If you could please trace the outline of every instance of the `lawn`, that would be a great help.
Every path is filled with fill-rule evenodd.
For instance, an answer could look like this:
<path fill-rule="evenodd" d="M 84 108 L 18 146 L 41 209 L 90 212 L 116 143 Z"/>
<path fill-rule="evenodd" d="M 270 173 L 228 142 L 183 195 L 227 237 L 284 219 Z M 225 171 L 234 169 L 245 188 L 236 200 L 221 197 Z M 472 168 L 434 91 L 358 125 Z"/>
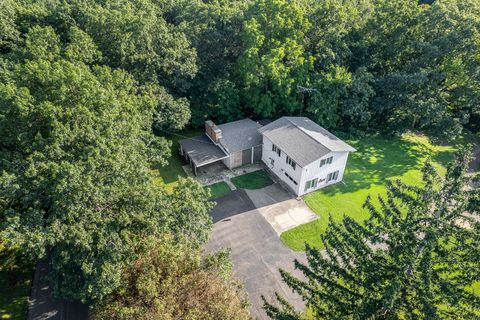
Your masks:
<path fill-rule="evenodd" d="M 157 166 L 151 169 L 154 176 L 154 183 L 160 186 L 165 186 L 167 191 L 171 191 L 176 184 L 179 177 L 186 177 L 186 175 L 182 168 L 183 160 L 179 152 L 179 141 L 186 138 L 195 136 L 199 135 L 204 131 L 201 129 L 190 129 L 192 130 L 183 131 L 177 134 L 164 135 L 164 137 L 172 142 L 171 151 L 171 155 L 168 159 L 168 164 L 165 166 Z"/>
<path fill-rule="evenodd" d="M 441 174 L 445 174 L 445 165 L 451 160 L 456 147 L 452 145 L 439 146 L 433 144 L 424 136 L 409 134 L 400 138 L 386 137 L 368 137 L 361 140 L 347 141 L 358 150 L 349 157 L 343 182 L 309 194 L 304 197 L 305 202 L 313 211 L 319 215 L 319 219 L 285 232 L 281 236 L 282 241 L 289 247 L 297 251 L 303 251 L 305 242 L 322 250 L 323 246 L 319 236 L 326 231 L 330 213 L 334 221 L 340 221 L 343 215 L 347 215 L 360 222 L 368 218 L 368 212 L 360 207 L 370 193 L 373 197 L 386 194 L 385 183 L 388 180 L 400 179 L 407 184 L 417 184 L 421 182 L 421 167 L 426 159 L 430 158 L 433 164 Z"/>
<path fill-rule="evenodd" d="M 211 194 L 211 198 L 214 199 L 229 193 L 231 190 L 229 186 L 226 182 L 222 181 L 217 183 L 216 183 L 206 186 L 205 188 L 209 190 Z"/>
<path fill-rule="evenodd" d="M 235 177 L 231 179 L 232 183 L 238 188 L 249 189 L 257 189 L 265 187 L 269 185 L 273 184 L 273 182 L 267 173 L 263 170 L 258 170 L 239 176 Z"/>

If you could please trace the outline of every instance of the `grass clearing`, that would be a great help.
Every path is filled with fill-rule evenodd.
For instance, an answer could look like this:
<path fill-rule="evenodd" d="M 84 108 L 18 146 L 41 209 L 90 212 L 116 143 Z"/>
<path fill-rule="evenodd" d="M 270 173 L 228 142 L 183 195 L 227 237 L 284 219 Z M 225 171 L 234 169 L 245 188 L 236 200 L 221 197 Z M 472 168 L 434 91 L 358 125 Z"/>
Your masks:
<path fill-rule="evenodd" d="M 258 170 L 243 175 L 231 178 L 232 183 L 238 188 L 247 189 L 259 189 L 267 186 L 273 184 L 273 182 L 267 173 L 263 170 Z"/>
<path fill-rule="evenodd" d="M 211 199 L 214 199 L 222 196 L 231 192 L 231 190 L 229 186 L 226 182 L 222 181 L 217 183 L 215 183 L 204 187 L 209 190 L 211 194 Z"/>
<path fill-rule="evenodd" d="M 368 218 L 368 212 L 361 207 L 363 203 L 369 194 L 376 200 L 377 195 L 386 195 L 385 181 L 399 179 L 406 183 L 415 185 L 421 182 L 421 169 L 425 161 L 430 158 L 432 163 L 441 174 L 445 173 L 445 165 L 451 160 L 456 149 L 454 145 L 435 146 L 426 136 L 411 134 L 406 134 L 401 137 L 368 137 L 361 140 L 347 141 L 358 150 L 349 157 L 343 182 L 337 184 L 306 195 L 304 199 L 308 206 L 319 215 L 319 219 L 285 232 L 281 236 L 282 242 L 295 251 L 304 251 L 304 242 L 314 247 L 323 249 L 323 245 L 320 239 L 320 235 L 325 233 L 328 225 L 330 214 L 334 221 L 341 221 L 343 216 L 347 215 L 359 222 Z M 465 141 L 456 141 L 457 145 Z"/>
<path fill-rule="evenodd" d="M 172 141 L 171 152 L 171 156 L 167 160 L 168 164 L 164 166 L 156 166 L 152 168 L 152 172 L 154 177 L 154 183 L 159 186 L 164 186 L 167 191 L 171 191 L 177 183 L 179 177 L 187 177 L 182 167 L 184 161 L 179 153 L 179 141 L 187 137 L 191 137 L 199 135 L 205 131 L 202 129 L 192 129 L 190 130 L 183 131 L 176 134 L 172 134 L 164 135 L 165 138 Z"/>

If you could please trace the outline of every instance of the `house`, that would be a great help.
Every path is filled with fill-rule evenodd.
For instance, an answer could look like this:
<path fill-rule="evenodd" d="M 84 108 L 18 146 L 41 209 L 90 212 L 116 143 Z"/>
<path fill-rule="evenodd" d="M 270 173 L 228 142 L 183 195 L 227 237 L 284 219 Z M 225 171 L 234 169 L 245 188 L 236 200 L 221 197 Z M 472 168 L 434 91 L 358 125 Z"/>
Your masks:
<path fill-rule="evenodd" d="M 263 161 L 270 170 L 299 196 L 338 182 L 342 180 L 349 153 L 355 151 L 355 149 L 320 126 L 306 117 L 283 117 L 263 126 L 259 123 L 249 119 L 245 119 L 216 126 L 211 120 L 205 121 L 205 134 L 180 141 L 180 152 L 191 165 L 196 175 L 198 168 L 221 161 L 229 169 L 252 163 Z"/>
<path fill-rule="evenodd" d="M 338 182 L 342 181 L 349 153 L 357 150 L 340 139 L 308 118 L 304 117 L 283 117 L 260 128 L 259 131 L 263 136 L 262 160 L 274 174 L 283 181 L 299 196 Z"/>
<path fill-rule="evenodd" d="M 198 168 L 220 161 L 228 168 L 232 169 L 243 165 L 250 164 L 261 161 L 262 145 L 262 137 L 258 130 L 262 126 L 258 123 L 250 119 L 244 119 L 216 126 L 212 121 L 208 120 L 205 123 L 205 134 L 200 136 L 182 140 L 180 142 L 180 152 L 191 165 L 196 176 Z"/>

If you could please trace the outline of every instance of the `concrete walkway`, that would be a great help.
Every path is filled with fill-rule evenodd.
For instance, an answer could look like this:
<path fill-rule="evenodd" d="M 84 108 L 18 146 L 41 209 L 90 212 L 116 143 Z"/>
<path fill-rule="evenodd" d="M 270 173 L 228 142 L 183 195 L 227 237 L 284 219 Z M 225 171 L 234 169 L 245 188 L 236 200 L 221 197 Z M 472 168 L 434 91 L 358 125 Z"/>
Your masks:
<path fill-rule="evenodd" d="M 224 181 L 230 180 L 231 178 L 255 171 L 262 170 L 264 166 L 260 163 L 257 163 L 236 168 L 232 169 L 229 169 L 220 161 L 199 168 L 197 171 L 198 175 L 195 176 L 190 165 L 185 165 L 182 167 L 185 173 L 190 177 L 196 180 L 201 184 L 205 186 L 219 182 Z"/>

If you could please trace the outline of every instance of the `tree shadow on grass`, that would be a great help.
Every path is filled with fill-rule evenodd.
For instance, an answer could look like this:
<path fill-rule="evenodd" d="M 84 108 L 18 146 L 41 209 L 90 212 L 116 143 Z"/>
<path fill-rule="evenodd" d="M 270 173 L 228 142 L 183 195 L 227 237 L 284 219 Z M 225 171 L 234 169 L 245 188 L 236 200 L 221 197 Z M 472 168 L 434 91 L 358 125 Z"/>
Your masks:
<path fill-rule="evenodd" d="M 344 185 L 340 187 L 327 188 L 321 191 L 330 196 L 340 192 L 353 192 L 362 189 L 367 189 L 374 185 L 382 185 L 389 179 L 403 175 L 408 171 L 414 169 L 420 169 L 427 158 L 432 156 L 432 160 L 437 161 L 442 164 L 448 163 L 452 156 L 454 150 L 436 150 L 426 144 L 398 137 L 392 137 L 388 138 L 382 137 L 368 137 L 360 141 L 349 142 L 358 150 L 354 153 L 350 154 L 344 178 Z"/>
<path fill-rule="evenodd" d="M 191 137 L 199 135 L 203 133 L 203 129 L 191 129 L 172 134 L 165 134 L 161 136 L 172 142 L 171 149 L 171 156 L 167 160 L 168 164 L 164 166 L 156 165 L 151 169 L 157 170 L 164 183 L 167 184 L 177 181 L 179 176 L 183 177 L 187 176 L 183 170 L 182 166 L 187 164 L 187 162 L 180 154 L 180 148 L 179 141 L 188 137 Z"/>

